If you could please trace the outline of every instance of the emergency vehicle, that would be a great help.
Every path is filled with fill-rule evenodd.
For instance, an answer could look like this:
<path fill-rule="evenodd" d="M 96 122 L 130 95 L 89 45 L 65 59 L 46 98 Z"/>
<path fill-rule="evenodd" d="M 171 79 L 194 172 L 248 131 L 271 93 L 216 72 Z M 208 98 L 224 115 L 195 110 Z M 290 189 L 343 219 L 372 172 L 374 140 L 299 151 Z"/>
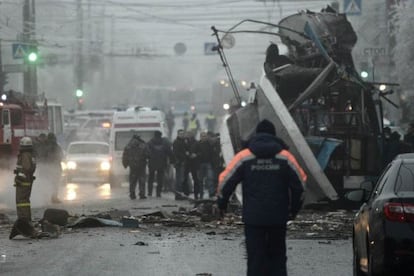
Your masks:
<path fill-rule="evenodd" d="M 122 182 L 127 181 L 128 169 L 123 168 L 122 161 L 122 155 L 124 149 L 134 134 L 138 134 L 147 143 L 153 136 L 155 131 L 160 131 L 163 137 L 166 137 L 168 132 L 164 112 L 147 107 L 139 107 L 130 108 L 125 111 L 117 111 L 114 113 L 110 132 L 109 145 L 110 143 L 110 153 L 112 157 L 112 163 L 111 184 L 114 186 L 120 186 Z"/>
<path fill-rule="evenodd" d="M 44 101 L 42 105 L 37 105 L 35 97 L 30 97 L 21 93 L 13 91 L 9 91 L 1 94 L 0 107 L 0 157 L 5 160 L 12 156 L 16 156 L 19 149 L 19 142 L 22 137 L 27 136 L 35 139 L 39 134 L 49 132 L 47 101 Z"/>

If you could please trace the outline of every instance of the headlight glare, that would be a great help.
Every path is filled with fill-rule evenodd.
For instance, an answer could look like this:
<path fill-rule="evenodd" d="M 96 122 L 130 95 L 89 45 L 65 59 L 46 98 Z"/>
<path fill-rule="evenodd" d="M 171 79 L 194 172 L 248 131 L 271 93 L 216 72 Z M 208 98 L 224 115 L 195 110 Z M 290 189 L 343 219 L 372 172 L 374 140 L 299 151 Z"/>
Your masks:
<path fill-rule="evenodd" d="M 100 165 L 100 169 L 103 171 L 107 171 L 110 170 L 111 164 L 110 166 L 110 162 L 106 161 L 102 161 Z"/>
<path fill-rule="evenodd" d="M 72 161 L 68 161 L 66 165 L 67 169 L 70 170 L 76 170 L 77 166 L 76 162 Z"/>

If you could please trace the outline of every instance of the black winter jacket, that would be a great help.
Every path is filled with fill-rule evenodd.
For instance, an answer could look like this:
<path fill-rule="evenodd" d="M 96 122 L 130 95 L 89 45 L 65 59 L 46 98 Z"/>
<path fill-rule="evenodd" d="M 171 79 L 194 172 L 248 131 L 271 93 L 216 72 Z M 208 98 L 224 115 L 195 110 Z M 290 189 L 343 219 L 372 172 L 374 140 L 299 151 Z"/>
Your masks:
<path fill-rule="evenodd" d="M 175 159 L 176 164 L 185 164 L 188 158 L 189 152 L 189 146 L 187 140 L 184 138 L 178 138 L 178 137 L 174 140 L 173 145 L 173 152 Z"/>
<path fill-rule="evenodd" d="M 169 162 L 174 163 L 174 157 L 172 152 L 171 145 L 169 141 L 163 138 L 154 137 L 148 142 L 149 154 L 149 164 L 148 164 L 150 169 L 161 169 L 166 168 Z"/>
<path fill-rule="evenodd" d="M 229 198 L 235 189 L 238 183 L 242 182 L 243 206 L 243 220 L 245 224 L 265 226 L 270 225 L 285 225 L 290 215 L 294 217 L 300 209 L 303 201 L 304 184 L 306 180 L 306 175 L 293 156 L 287 149 L 278 142 L 278 138 L 268 134 L 260 133 L 252 137 L 248 143 L 248 147 L 237 154 L 227 166 L 225 170 L 220 174 L 218 192 L 218 204 L 220 209 L 225 209 Z"/>

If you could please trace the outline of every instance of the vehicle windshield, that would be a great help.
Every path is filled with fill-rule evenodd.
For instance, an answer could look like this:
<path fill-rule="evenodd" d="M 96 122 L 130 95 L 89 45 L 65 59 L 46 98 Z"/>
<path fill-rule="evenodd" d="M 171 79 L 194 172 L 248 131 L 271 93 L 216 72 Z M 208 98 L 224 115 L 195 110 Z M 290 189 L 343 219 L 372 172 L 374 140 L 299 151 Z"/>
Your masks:
<path fill-rule="evenodd" d="M 95 119 L 91 119 L 82 126 L 82 128 L 92 129 L 97 128 L 108 128 L 110 124 L 111 119 L 109 118 L 97 118 L 99 119 L 93 118 Z"/>
<path fill-rule="evenodd" d="M 87 143 L 83 144 L 73 144 L 69 147 L 68 152 L 70 154 L 108 154 L 109 152 L 109 146 L 105 144 L 98 144 Z"/>
<path fill-rule="evenodd" d="M 115 137 L 115 150 L 118 151 L 122 151 L 131 139 L 134 133 L 138 135 L 146 142 L 147 142 L 153 137 L 154 131 L 138 131 L 134 132 L 130 131 L 119 131 L 121 132 L 116 132 Z"/>
<path fill-rule="evenodd" d="M 405 163 L 400 167 L 400 169 L 395 188 L 395 192 L 397 193 L 402 192 L 414 192 L 414 163 L 409 164 Z"/>

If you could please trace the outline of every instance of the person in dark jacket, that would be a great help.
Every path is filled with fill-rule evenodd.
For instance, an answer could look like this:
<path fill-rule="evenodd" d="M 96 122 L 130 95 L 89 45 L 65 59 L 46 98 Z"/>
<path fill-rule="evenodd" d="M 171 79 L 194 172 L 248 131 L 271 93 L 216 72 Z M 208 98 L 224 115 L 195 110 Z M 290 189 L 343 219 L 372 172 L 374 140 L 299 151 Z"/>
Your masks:
<path fill-rule="evenodd" d="M 188 130 L 189 122 L 189 118 L 190 120 L 188 112 L 184 112 L 182 120 L 182 124 L 184 131 L 187 131 Z"/>
<path fill-rule="evenodd" d="M 153 185 L 155 174 L 157 175 L 157 181 L 156 196 L 161 198 L 162 187 L 163 189 L 164 174 L 170 161 L 172 163 L 174 162 L 173 155 L 170 142 L 165 138 L 162 137 L 162 133 L 159 131 L 155 131 L 152 139 L 148 142 L 149 154 L 149 161 L 148 168 L 149 166 L 148 189 L 148 195 L 152 196 Z"/>
<path fill-rule="evenodd" d="M 266 68 L 269 70 L 272 70 L 284 65 L 293 63 L 291 59 L 284 55 L 280 55 L 279 53 L 279 49 L 277 44 L 271 43 L 268 47 L 266 51 L 266 56 L 264 66 Z"/>
<path fill-rule="evenodd" d="M 175 199 L 177 200 L 181 199 L 180 192 L 187 196 L 189 195 L 189 187 L 185 179 L 185 174 L 188 158 L 190 154 L 188 147 L 188 142 L 185 137 L 185 133 L 183 129 L 179 129 L 177 132 L 177 137 L 173 143 L 173 151 L 175 162 L 175 170 L 176 174 L 175 191 L 176 192 Z"/>
<path fill-rule="evenodd" d="M 149 156 L 149 152 L 148 147 L 145 142 L 138 134 L 134 134 L 132 138 L 125 148 L 123 152 L 122 161 L 124 168 L 129 167 L 129 185 L 130 199 L 136 199 L 136 186 L 138 181 L 139 187 L 139 195 L 140 199 L 145 199 L 146 170 L 147 162 Z"/>
<path fill-rule="evenodd" d="M 187 161 L 187 165 L 185 171 L 185 176 L 184 185 L 187 185 L 191 187 L 189 183 L 190 183 L 190 179 L 189 177 L 190 173 L 193 183 L 194 199 L 199 199 L 200 193 L 201 195 L 202 190 L 200 186 L 200 182 L 198 178 L 198 173 L 199 165 L 196 154 L 193 151 L 193 150 L 195 146 L 198 142 L 195 137 L 195 133 L 191 131 L 187 131 L 186 134 L 187 145 L 187 149 L 189 153 Z"/>
<path fill-rule="evenodd" d="M 409 127 L 405 135 L 404 136 L 404 142 L 405 142 L 411 145 L 411 147 L 414 151 L 414 122 L 411 122 L 409 125 Z"/>
<path fill-rule="evenodd" d="M 57 139 L 55 133 L 48 133 L 47 138 L 45 149 L 45 163 L 47 170 L 47 174 L 46 174 L 52 183 L 52 190 L 51 203 L 62 203 L 58 197 L 59 189 L 61 183 L 62 171 L 61 163 L 63 159 L 64 154 L 61 146 L 57 143 Z"/>
<path fill-rule="evenodd" d="M 263 120 L 256 126 L 256 134 L 249 140 L 248 147 L 237 153 L 219 177 L 218 197 L 217 204 L 222 214 L 226 209 L 229 198 L 235 189 L 238 183 L 242 182 L 243 200 L 243 207 L 242 214 L 245 227 L 245 235 L 247 254 L 247 275 L 251 276 L 262 275 L 275 275 L 282 276 L 287 275 L 286 262 L 286 224 L 288 220 L 295 218 L 301 207 L 303 202 L 304 186 L 307 176 L 294 157 L 277 137 L 274 125 L 269 120 Z"/>
<path fill-rule="evenodd" d="M 198 166 L 198 178 L 200 185 L 199 194 L 200 198 L 203 198 L 204 191 L 204 187 L 206 187 L 208 191 L 210 199 L 215 196 L 216 188 L 214 184 L 214 170 L 213 172 L 214 147 L 211 142 L 206 132 L 202 131 L 200 134 L 200 139 L 197 143 L 196 142 L 192 151 L 195 155 L 197 160 Z"/>
<path fill-rule="evenodd" d="M 412 152 L 412 149 L 410 144 L 405 142 L 401 140 L 401 136 L 398 132 L 394 131 L 390 134 L 390 135 L 389 139 L 385 142 L 383 158 L 383 167 L 387 166 L 397 155 L 404 153 L 408 153 Z"/>
<path fill-rule="evenodd" d="M 220 134 L 218 133 L 214 134 L 216 133 L 207 132 L 208 137 L 209 135 L 209 140 L 213 148 L 213 159 L 212 163 L 213 175 L 214 175 L 213 179 L 214 193 L 216 192 L 217 188 L 219 175 L 225 168 L 224 164 L 225 164 L 224 158 L 222 153 L 221 146 Z"/>

